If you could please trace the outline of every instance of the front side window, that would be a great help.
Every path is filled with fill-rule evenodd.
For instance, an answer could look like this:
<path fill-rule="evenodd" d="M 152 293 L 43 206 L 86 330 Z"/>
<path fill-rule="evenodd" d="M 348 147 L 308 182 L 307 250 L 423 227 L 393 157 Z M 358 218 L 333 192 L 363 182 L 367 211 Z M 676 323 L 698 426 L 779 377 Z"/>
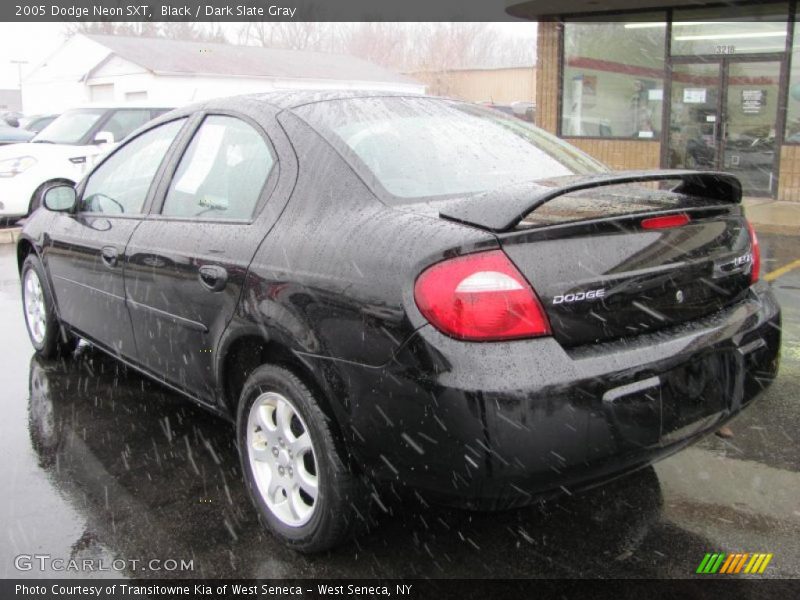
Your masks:
<path fill-rule="evenodd" d="M 621 138 L 651 140 L 660 140 L 663 103 L 666 30 L 666 15 L 662 13 L 636 15 L 636 20 L 613 22 L 569 21 L 564 26 L 564 54 L 561 135 L 566 137 Z"/>
<path fill-rule="evenodd" d="M 140 214 L 142 210 L 153 179 L 172 142 L 186 120 L 180 119 L 159 126 L 140 135 L 121 147 L 92 173 L 85 188 L 80 210 L 87 212 L 110 214 Z"/>
<path fill-rule="evenodd" d="M 534 180 L 569 175 L 601 172 L 605 169 L 600 163 L 555 137 L 513 116 L 467 103 L 421 98 L 380 97 L 330 101 L 311 104 L 296 109 L 297 114 L 334 145 L 369 180 L 376 181 L 389 196 L 385 199 L 403 201 L 473 194 Z"/>
<path fill-rule="evenodd" d="M 179 164 L 169 188 L 163 205 L 162 214 L 166 216 L 220 220 L 218 219 L 246 220 L 251 218 L 268 177 L 274 166 L 274 159 L 265 140 L 253 127 L 239 119 L 227 116 L 214 115 L 206 117 L 194 136 Z"/>

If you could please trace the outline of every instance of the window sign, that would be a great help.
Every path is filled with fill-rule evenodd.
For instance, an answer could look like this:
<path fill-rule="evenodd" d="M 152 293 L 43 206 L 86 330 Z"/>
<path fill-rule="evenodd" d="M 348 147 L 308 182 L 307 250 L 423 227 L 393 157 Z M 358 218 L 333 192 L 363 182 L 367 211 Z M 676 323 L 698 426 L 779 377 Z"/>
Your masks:
<path fill-rule="evenodd" d="M 707 91 L 706 88 L 685 88 L 683 92 L 683 102 L 689 104 L 705 104 L 706 102 Z"/>
<path fill-rule="evenodd" d="M 766 90 L 762 89 L 744 89 L 741 91 L 742 105 L 742 113 L 750 115 L 756 115 L 761 113 L 766 103 Z"/>

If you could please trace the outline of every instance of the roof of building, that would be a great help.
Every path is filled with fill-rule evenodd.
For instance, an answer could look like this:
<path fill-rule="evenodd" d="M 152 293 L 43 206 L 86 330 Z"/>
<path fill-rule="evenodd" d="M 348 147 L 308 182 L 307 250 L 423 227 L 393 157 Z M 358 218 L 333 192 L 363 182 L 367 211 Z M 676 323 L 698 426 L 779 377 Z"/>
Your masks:
<path fill-rule="evenodd" d="M 180 41 L 161 38 L 149 38 L 88 34 L 86 37 L 108 48 L 113 54 L 158 74 L 167 75 L 204 75 L 238 77 L 256 77 L 364 81 L 417 84 L 414 80 L 362 59 L 348 55 L 202 42 Z"/>

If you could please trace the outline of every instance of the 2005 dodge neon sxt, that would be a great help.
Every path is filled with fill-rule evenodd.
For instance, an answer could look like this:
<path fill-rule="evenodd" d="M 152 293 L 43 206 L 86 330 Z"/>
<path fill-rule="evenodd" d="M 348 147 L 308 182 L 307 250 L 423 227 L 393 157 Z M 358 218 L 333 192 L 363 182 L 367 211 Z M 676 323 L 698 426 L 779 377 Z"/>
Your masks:
<path fill-rule="evenodd" d="M 69 354 L 79 337 L 234 422 L 246 485 L 264 524 L 288 545 L 305 552 L 326 549 L 352 535 L 364 518 L 372 482 L 400 484 L 436 501 L 485 510 L 518 506 L 555 491 L 592 485 L 666 456 L 718 427 L 749 404 L 777 373 L 781 312 L 767 284 L 759 280 L 759 250 L 755 234 L 742 213 L 740 182 L 727 174 L 683 171 L 611 172 L 585 154 L 520 120 L 471 104 L 437 98 L 348 92 L 303 93 L 235 97 L 173 111 L 142 127 L 96 166 L 78 186 L 48 189 L 44 205 L 25 224 L 18 248 L 25 318 L 32 343 L 42 357 Z"/>

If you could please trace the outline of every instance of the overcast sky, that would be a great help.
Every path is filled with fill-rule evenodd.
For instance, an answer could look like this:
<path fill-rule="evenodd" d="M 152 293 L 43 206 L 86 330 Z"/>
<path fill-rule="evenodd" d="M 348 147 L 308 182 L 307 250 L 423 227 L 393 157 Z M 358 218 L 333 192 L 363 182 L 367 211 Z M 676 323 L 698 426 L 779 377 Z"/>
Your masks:
<path fill-rule="evenodd" d="M 10 23 L 2 22 L 0 26 L 0 88 L 17 88 L 17 65 L 11 64 L 11 60 L 25 60 L 30 63 L 23 66 L 23 74 L 35 65 L 43 60 L 63 42 L 64 38 L 62 34 L 65 27 L 64 23 Z"/>
<path fill-rule="evenodd" d="M 29 63 L 22 66 L 23 76 L 59 47 L 65 38 L 66 23 L 13 23 L 2 22 L 0 26 L 0 88 L 16 88 L 18 81 L 17 65 L 11 63 L 12 60 L 23 60 Z M 516 37 L 527 37 L 534 41 L 536 33 L 536 23 L 524 22 L 522 23 L 498 23 L 494 25 L 506 35 Z M 222 26 L 229 30 L 228 35 L 229 39 L 234 40 L 241 23 L 227 23 Z"/>
<path fill-rule="evenodd" d="M 0 23 L 0 88 L 17 88 L 17 66 L 11 63 L 12 60 L 23 60 L 29 63 L 22 66 L 23 76 L 58 48 L 65 38 L 66 23 Z M 533 44 L 536 37 L 536 23 L 526 22 L 517 23 L 495 23 L 495 27 L 499 29 L 505 36 L 529 38 Z M 226 23 L 222 25 L 227 31 L 228 38 L 235 41 L 242 23 Z"/>

